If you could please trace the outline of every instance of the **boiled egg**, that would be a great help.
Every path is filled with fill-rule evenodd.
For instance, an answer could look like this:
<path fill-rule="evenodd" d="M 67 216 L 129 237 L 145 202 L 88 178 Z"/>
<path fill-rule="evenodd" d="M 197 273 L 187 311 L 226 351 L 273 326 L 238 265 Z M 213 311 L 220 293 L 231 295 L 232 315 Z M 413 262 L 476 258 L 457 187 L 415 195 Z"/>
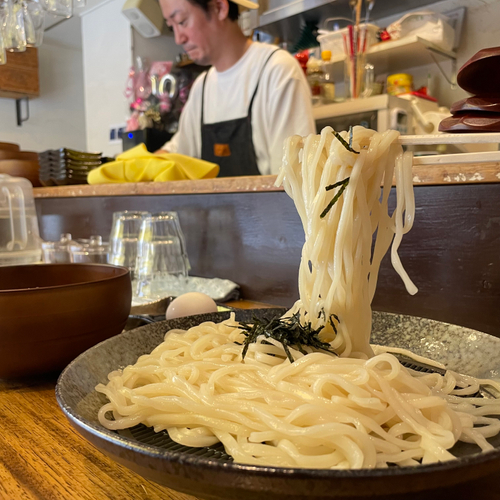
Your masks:
<path fill-rule="evenodd" d="M 172 301 L 167 308 L 166 313 L 166 318 L 167 320 L 194 315 L 217 312 L 217 305 L 211 297 L 203 293 L 197 292 L 191 292 L 180 295 Z"/>

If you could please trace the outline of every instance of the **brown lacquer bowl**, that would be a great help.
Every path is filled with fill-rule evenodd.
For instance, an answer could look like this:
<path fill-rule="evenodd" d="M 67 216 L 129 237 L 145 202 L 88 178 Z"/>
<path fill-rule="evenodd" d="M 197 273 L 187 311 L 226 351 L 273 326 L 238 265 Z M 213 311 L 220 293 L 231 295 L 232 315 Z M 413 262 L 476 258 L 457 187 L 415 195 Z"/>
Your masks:
<path fill-rule="evenodd" d="M 14 378 L 60 370 L 77 356 L 92 346 L 121 332 L 126 321 L 131 307 L 131 285 L 128 268 L 98 264 L 38 264 L 34 265 L 0 267 L 0 378 Z"/>

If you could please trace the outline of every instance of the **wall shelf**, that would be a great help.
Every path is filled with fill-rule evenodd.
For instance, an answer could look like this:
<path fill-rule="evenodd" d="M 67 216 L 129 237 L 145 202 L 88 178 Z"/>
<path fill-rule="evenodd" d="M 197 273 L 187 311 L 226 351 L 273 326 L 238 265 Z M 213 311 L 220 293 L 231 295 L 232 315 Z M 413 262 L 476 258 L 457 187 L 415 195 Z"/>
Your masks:
<path fill-rule="evenodd" d="M 439 62 L 447 60 L 451 60 L 453 64 L 456 62 L 456 53 L 452 51 L 447 51 L 428 41 L 415 36 L 392 41 L 382 42 L 372 46 L 366 53 L 366 60 L 375 66 L 375 74 L 394 73 L 410 67 L 417 67 L 429 64 L 435 62 L 434 58 Z M 345 55 L 342 54 L 332 59 L 334 82 L 343 81 Z"/>

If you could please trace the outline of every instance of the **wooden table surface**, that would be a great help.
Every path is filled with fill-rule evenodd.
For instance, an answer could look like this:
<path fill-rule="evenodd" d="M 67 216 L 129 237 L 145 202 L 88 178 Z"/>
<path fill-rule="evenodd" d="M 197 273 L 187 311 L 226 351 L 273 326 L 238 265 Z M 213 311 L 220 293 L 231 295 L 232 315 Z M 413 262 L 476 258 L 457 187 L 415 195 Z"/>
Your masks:
<path fill-rule="evenodd" d="M 57 404 L 54 390 L 57 379 L 57 374 L 21 380 L 11 381 L 0 381 L 0 500 L 192 500 L 194 497 L 174 491 L 151 482 L 134 473 L 105 456 L 73 429 Z M 494 474 L 476 481 L 432 493 L 426 492 L 416 496 L 405 495 L 404 499 L 477 499 L 500 500 L 500 470 Z M 230 304 L 244 308 L 263 306 L 257 303 L 239 302 Z"/>

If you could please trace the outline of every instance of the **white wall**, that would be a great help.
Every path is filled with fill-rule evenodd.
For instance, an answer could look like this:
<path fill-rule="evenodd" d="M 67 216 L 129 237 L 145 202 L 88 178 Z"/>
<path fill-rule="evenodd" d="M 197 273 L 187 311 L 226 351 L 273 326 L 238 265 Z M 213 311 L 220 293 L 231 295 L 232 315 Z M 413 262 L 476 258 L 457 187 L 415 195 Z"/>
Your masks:
<path fill-rule="evenodd" d="M 175 63 L 176 57 L 183 49 L 175 44 L 174 35 L 165 28 L 164 28 L 160 36 L 151 38 L 143 38 L 136 30 L 132 30 L 133 44 L 133 52 L 134 60 L 139 56 L 145 58 L 147 58 L 150 63 L 154 61 L 172 61 Z"/>
<path fill-rule="evenodd" d="M 64 147 L 86 150 L 83 86 L 83 67 L 80 18 L 74 17 L 64 22 L 45 33 L 44 41 L 38 52 L 39 59 L 40 97 L 29 101 L 30 119 L 18 127 L 16 121 L 15 99 L 0 98 L 0 142 L 12 142 L 20 144 L 22 150 L 39 151 Z"/>
<path fill-rule="evenodd" d="M 110 144 L 109 139 L 109 127 L 115 125 L 124 124 L 129 116 L 128 103 L 124 95 L 127 78 L 132 62 L 131 28 L 129 22 L 121 12 L 124 0 L 111 0 L 82 15 L 83 61 L 84 69 L 85 105 L 85 115 L 87 134 L 87 150 L 101 152 L 106 156 L 114 156 L 122 151 L 121 142 Z"/>

